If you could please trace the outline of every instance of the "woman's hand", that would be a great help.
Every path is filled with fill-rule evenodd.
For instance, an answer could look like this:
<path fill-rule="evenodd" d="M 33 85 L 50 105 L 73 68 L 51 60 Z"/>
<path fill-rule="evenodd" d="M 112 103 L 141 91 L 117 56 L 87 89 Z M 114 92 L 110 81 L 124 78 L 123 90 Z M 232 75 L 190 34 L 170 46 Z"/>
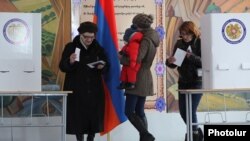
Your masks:
<path fill-rule="evenodd" d="M 73 64 L 76 60 L 75 61 L 76 57 L 76 54 L 74 53 L 73 52 L 70 56 L 70 64 Z"/>
<path fill-rule="evenodd" d="M 192 54 L 193 53 L 189 50 L 187 50 L 186 57 L 189 58 Z"/>
<path fill-rule="evenodd" d="M 98 69 L 103 69 L 104 67 L 104 65 L 100 64 L 95 67 Z"/>
<path fill-rule="evenodd" d="M 171 64 L 175 62 L 176 60 L 177 59 L 173 56 L 172 56 L 168 58 L 167 61 L 170 65 Z"/>

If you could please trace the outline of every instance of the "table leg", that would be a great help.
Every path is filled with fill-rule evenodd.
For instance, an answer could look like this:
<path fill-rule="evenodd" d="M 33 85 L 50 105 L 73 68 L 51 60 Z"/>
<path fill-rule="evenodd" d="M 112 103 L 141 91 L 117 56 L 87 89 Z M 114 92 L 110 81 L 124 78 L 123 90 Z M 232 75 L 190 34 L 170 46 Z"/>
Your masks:
<path fill-rule="evenodd" d="M 193 141 L 193 136 L 192 131 L 193 133 L 192 128 L 192 95 L 191 93 L 187 93 L 185 96 L 186 100 L 186 117 L 187 133 L 187 141 Z"/>
<path fill-rule="evenodd" d="M 66 141 L 66 106 L 67 102 L 66 104 L 67 100 L 66 96 L 63 96 L 63 104 L 62 119 L 62 124 L 63 122 L 62 131 L 62 141 Z"/>
<path fill-rule="evenodd" d="M 190 141 L 193 141 L 193 130 L 192 126 L 193 128 L 192 119 L 192 95 L 190 92 L 188 95 L 189 100 L 188 98 L 188 103 L 189 107 L 188 105 L 189 112 L 188 110 L 189 116 L 189 129 L 190 137 Z"/>
<path fill-rule="evenodd" d="M 189 111 L 188 113 L 189 109 L 189 106 L 188 101 L 189 97 L 187 96 L 190 94 L 186 93 L 188 94 L 185 94 L 186 106 L 186 122 L 187 130 L 186 128 L 187 132 L 187 141 L 190 141 L 190 131 L 189 128 L 190 130 L 189 116 Z"/>

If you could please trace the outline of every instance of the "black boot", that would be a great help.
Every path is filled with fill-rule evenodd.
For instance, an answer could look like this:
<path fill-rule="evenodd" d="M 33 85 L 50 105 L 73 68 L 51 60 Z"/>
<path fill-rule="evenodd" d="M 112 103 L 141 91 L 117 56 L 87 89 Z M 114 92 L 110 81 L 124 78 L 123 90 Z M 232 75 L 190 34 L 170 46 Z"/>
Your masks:
<path fill-rule="evenodd" d="M 91 133 L 89 135 L 88 133 L 87 141 L 94 141 L 95 134 Z"/>
<path fill-rule="evenodd" d="M 199 138 L 197 133 L 193 133 L 193 141 L 199 141 Z M 187 141 L 187 134 L 185 134 L 185 140 L 183 141 Z"/>
<path fill-rule="evenodd" d="M 193 135 L 193 141 L 199 141 L 199 136 L 198 132 L 194 132 Z"/>
<path fill-rule="evenodd" d="M 84 135 L 80 134 L 76 134 L 76 137 L 77 141 L 84 141 Z"/>
<path fill-rule="evenodd" d="M 199 128 L 195 131 L 193 131 L 193 141 L 203 141 L 204 136 L 202 131 L 201 128 Z M 187 141 L 187 133 L 185 136 L 185 141 Z"/>
<path fill-rule="evenodd" d="M 199 141 L 203 141 L 204 137 L 204 135 L 201 129 L 202 128 L 198 128 Z"/>
<path fill-rule="evenodd" d="M 129 116 L 128 117 L 129 120 L 132 124 L 138 131 L 140 135 L 140 141 L 154 141 L 155 139 L 153 135 L 149 133 L 147 129 L 145 127 L 143 122 L 140 117 L 139 117 L 135 114 L 134 113 Z"/>
<path fill-rule="evenodd" d="M 201 128 L 199 128 L 195 131 L 193 131 L 193 141 L 203 141 L 203 138 L 204 136 L 202 131 Z"/>
<path fill-rule="evenodd" d="M 203 133 L 201 129 L 202 128 L 198 128 L 198 130 L 193 132 L 193 141 L 203 141 L 204 137 Z M 187 141 L 187 133 L 185 136 L 185 141 Z"/>
<path fill-rule="evenodd" d="M 142 117 L 144 118 L 141 118 L 143 122 L 146 129 L 148 130 L 148 124 L 146 116 Z"/>

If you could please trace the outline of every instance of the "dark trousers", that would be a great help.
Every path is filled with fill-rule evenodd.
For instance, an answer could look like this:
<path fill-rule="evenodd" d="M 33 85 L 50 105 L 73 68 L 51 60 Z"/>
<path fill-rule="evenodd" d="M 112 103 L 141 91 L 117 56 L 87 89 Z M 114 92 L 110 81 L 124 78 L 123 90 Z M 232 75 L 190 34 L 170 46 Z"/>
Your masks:
<path fill-rule="evenodd" d="M 145 116 L 144 106 L 146 98 L 147 97 L 143 97 L 130 94 L 126 94 L 125 110 L 125 111 L 126 116 L 128 116 L 134 113 L 140 117 L 140 118 L 144 118 Z"/>
<path fill-rule="evenodd" d="M 197 109 L 199 104 L 202 97 L 202 94 L 193 94 L 192 97 L 192 114 L 191 112 L 192 116 L 192 121 L 193 123 L 197 123 L 198 122 L 197 117 Z M 179 98 L 179 108 L 180 114 L 184 122 L 186 123 L 186 99 L 185 94 L 180 94 L 180 93 L 178 94 Z M 202 83 L 200 82 L 197 82 L 193 83 L 178 83 L 179 90 L 180 89 L 201 89 L 202 87 Z M 196 125 L 194 125 L 193 128 L 194 132 L 196 130 L 198 130 L 198 126 Z"/>

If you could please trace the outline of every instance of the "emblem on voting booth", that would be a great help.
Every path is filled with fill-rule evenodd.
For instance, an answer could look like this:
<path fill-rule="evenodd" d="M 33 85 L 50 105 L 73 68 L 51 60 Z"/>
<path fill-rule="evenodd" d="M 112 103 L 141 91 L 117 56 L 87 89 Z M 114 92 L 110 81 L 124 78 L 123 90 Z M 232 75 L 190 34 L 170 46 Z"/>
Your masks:
<path fill-rule="evenodd" d="M 239 43 L 245 38 L 246 34 L 246 28 L 243 22 L 238 19 L 230 19 L 228 20 L 224 23 L 224 24 L 222 28 L 222 34 L 224 39 L 229 43 L 233 44 L 237 44 Z"/>
<path fill-rule="evenodd" d="M 10 20 L 5 23 L 3 30 L 3 34 L 5 38 L 9 43 L 14 44 L 21 44 L 26 42 L 29 37 L 30 32 L 29 29 L 29 28 L 27 24 L 24 20 L 18 18 L 14 18 Z"/>
<path fill-rule="evenodd" d="M 203 88 L 206 89 L 246 88 L 250 88 L 250 58 L 249 54 L 250 50 L 249 46 L 250 44 L 250 40 L 248 39 L 250 35 L 249 31 L 250 23 L 250 13 L 216 13 L 212 14 L 204 15 L 201 19 L 201 33 L 206 33 L 201 35 L 201 42 L 202 70 L 202 74 Z M 235 55 L 234 59 L 231 58 Z"/>

